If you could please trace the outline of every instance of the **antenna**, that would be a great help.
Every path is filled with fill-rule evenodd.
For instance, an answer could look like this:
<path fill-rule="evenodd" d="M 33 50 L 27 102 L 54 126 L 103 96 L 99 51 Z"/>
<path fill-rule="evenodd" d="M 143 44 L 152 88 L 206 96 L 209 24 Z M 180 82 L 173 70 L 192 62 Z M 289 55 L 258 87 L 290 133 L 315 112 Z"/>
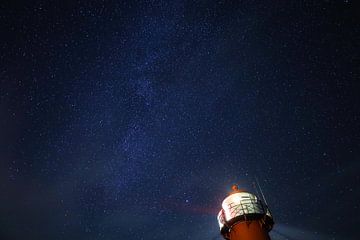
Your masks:
<path fill-rule="evenodd" d="M 257 196 L 261 195 L 260 194 L 256 185 L 255 181 L 252 182 L 253 186 L 253 187 Z"/>
<path fill-rule="evenodd" d="M 256 176 L 255 175 L 255 179 L 258 187 L 260 191 L 262 197 L 265 202 L 266 205 L 268 205 L 268 204 L 264 195 L 262 189 Z"/>

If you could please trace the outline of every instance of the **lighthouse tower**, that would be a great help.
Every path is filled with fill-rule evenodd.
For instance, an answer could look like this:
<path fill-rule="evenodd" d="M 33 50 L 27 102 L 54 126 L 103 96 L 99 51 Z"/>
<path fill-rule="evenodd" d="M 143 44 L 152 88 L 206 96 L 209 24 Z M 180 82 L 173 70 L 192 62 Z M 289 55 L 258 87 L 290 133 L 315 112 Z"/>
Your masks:
<path fill-rule="evenodd" d="M 269 233 L 273 226 L 274 222 L 271 214 L 266 204 L 264 203 L 253 194 L 239 189 L 235 184 L 232 188 L 232 192 L 223 200 L 221 209 L 218 215 L 218 222 L 222 236 L 227 240 L 270 240 Z"/>

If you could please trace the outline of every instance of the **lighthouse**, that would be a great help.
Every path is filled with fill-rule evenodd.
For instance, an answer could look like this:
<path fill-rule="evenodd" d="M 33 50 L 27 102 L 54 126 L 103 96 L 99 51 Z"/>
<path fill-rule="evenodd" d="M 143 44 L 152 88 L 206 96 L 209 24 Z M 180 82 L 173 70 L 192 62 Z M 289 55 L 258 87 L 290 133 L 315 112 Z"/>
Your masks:
<path fill-rule="evenodd" d="M 232 185 L 232 191 L 223 201 L 221 210 L 217 216 L 221 234 L 226 240 L 270 240 L 269 232 L 270 232 L 274 224 L 273 218 L 267 205 L 263 201 L 253 194 L 239 189 L 236 185 Z"/>

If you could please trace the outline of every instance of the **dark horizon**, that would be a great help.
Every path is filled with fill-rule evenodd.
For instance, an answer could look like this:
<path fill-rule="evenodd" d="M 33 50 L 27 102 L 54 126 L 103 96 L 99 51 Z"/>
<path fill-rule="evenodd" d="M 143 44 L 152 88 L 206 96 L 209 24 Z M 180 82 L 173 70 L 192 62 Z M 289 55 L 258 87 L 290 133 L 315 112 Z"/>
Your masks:
<path fill-rule="evenodd" d="M 232 184 L 253 191 L 252 183 L 257 176 L 275 220 L 272 240 L 293 239 L 325 239 L 356 240 L 358 233 L 356 228 L 360 220 L 360 97 L 359 60 L 360 24 L 354 1 L 293 1 L 275 2 L 253 1 L 150 1 L 105 1 L 4 1 L 0 3 L 1 48 L 0 59 L 0 239 L 150 239 L 221 239 L 216 216 Z"/>

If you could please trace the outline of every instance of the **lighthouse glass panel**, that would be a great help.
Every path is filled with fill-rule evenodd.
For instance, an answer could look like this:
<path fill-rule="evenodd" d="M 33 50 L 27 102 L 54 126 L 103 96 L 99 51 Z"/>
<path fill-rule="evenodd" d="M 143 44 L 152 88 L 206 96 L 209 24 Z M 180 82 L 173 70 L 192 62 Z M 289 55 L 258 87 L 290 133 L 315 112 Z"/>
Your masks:
<path fill-rule="evenodd" d="M 240 216 L 248 214 L 263 214 L 265 213 L 263 207 L 263 206 L 256 196 L 250 193 L 244 192 L 238 192 L 240 193 L 236 193 L 232 194 L 225 199 L 222 204 L 222 207 L 224 211 L 224 215 L 227 222 L 228 221 L 238 216 Z"/>

